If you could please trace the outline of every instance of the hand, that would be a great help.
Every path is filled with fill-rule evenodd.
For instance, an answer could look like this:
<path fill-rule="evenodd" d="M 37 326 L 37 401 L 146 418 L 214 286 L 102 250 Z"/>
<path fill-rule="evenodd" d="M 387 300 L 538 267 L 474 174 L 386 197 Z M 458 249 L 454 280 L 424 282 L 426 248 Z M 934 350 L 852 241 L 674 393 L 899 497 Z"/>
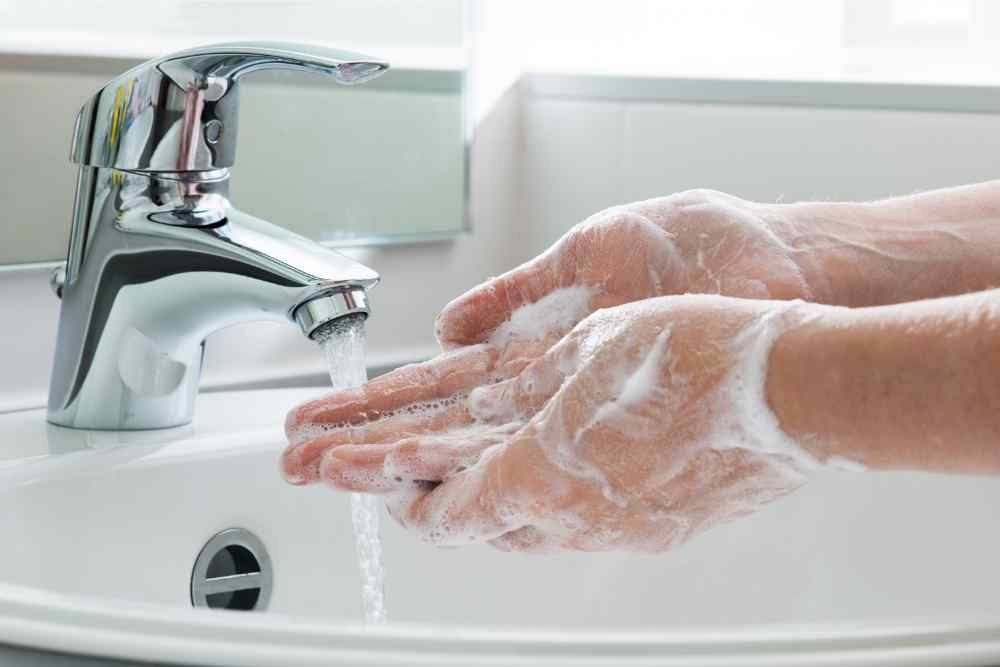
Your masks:
<path fill-rule="evenodd" d="M 776 236 L 767 220 L 773 209 L 713 191 L 697 190 L 605 210 L 578 224 L 549 250 L 528 263 L 465 294 L 446 307 L 438 319 L 438 338 L 449 352 L 428 364 L 417 365 L 377 380 L 368 388 L 334 394 L 296 409 L 288 418 L 296 444 L 284 457 L 285 476 L 301 484 L 317 480 L 318 458 L 326 447 L 342 443 L 343 431 L 326 432 L 335 423 L 366 418 L 359 410 L 384 412 L 409 402 L 444 402 L 452 409 L 432 417 L 417 410 L 393 422 L 394 436 L 463 423 L 461 402 L 466 394 L 481 385 L 513 377 L 557 343 L 580 321 L 596 310 L 659 296 L 689 292 L 717 293 L 732 296 L 784 299 L 812 296 L 789 248 Z"/>
<path fill-rule="evenodd" d="M 597 312 L 513 378 L 492 385 L 484 382 L 497 358 L 495 347 L 475 346 L 379 378 L 364 388 L 303 406 L 289 416 L 289 437 L 294 441 L 304 435 L 305 443 L 286 452 L 286 473 L 296 483 L 319 478 L 341 489 L 385 494 L 391 515 L 430 542 L 449 546 L 486 541 L 500 548 L 518 550 L 665 550 L 716 523 L 747 514 L 800 485 L 811 458 L 783 435 L 763 399 L 764 368 L 770 345 L 780 331 L 815 306 L 703 296 L 683 296 L 647 300 Z M 466 398 L 454 398 L 456 387 L 479 386 Z M 316 460 L 313 475 L 303 475 L 302 460 Z M 318 423 L 330 428 L 323 437 L 313 438 Z"/>
<path fill-rule="evenodd" d="M 508 344 L 511 338 L 526 338 L 507 324 L 519 308 L 541 301 L 561 290 L 576 289 L 584 298 L 560 313 L 543 337 L 549 344 L 530 346 L 536 356 L 568 332 L 577 322 L 598 309 L 663 295 L 695 293 L 766 299 L 810 298 L 814 295 L 794 257 L 794 251 L 775 230 L 788 230 L 787 215 L 774 213 L 791 207 L 761 205 L 711 190 L 694 190 L 608 209 L 576 225 L 546 252 L 525 264 L 474 289 L 449 304 L 437 318 L 438 339 L 446 349 L 486 342 Z"/>

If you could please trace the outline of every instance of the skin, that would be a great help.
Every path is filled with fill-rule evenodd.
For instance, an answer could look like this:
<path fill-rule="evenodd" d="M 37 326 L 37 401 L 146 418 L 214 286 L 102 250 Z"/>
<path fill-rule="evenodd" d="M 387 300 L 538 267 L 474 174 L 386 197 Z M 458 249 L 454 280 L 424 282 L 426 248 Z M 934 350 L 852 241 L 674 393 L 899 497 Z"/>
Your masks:
<path fill-rule="evenodd" d="M 338 489 L 382 493 L 392 516 L 425 540 L 446 545 L 486 542 L 508 550 L 666 550 L 716 523 L 742 516 L 800 486 L 808 477 L 801 458 L 754 440 L 758 426 L 734 420 L 740 411 L 726 380 L 752 356 L 749 347 L 767 321 L 781 322 L 760 389 L 763 404 L 776 421 L 774 440 L 788 439 L 812 463 L 846 459 L 872 468 L 993 473 L 1000 467 L 997 371 L 1000 347 L 992 293 L 934 299 L 990 288 L 1000 275 L 992 248 L 1000 247 L 1000 183 L 987 183 L 875 203 L 762 205 L 711 191 L 693 191 L 610 209 L 585 220 L 540 257 L 465 294 L 443 310 L 436 329 L 446 353 L 431 361 L 397 370 L 366 385 L 299 406 L 288 415 L 289 442 L 281 464 L 287 480 L 300 485 L 322 480 Z M 537 338 L 489 339 L 514 311 L 562 287 L 583 286 L 592 294 L 580 317 Z M 625 401 L 624 383 L 644 367 L 651 390 Z M 414 412 L 407 406 L 437 402 L 436 409 Z M 810 301 L 789 311 L 788 298 Z"/>
<path fill-rule="evenodd" d="M 768 399 L 785 432 L 823 461 L 834 455 L 852 460 L 874 469 L 989 474 L 1000 472 L 1000 289 L 972 294 L 889 306 L 827 312 L 822 318 L 786 333 L 778 340 L 771 354 L 767 384 Z"/>

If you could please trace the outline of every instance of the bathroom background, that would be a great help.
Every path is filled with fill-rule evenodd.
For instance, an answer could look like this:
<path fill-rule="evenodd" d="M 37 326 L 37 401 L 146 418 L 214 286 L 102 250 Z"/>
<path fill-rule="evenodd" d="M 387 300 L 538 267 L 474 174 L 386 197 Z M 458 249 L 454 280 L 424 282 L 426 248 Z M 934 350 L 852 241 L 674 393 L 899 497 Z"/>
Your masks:
<path fill-rule="evenodd" d="M 52 268 L 65 252 L 75 170 L 67 159 L 72 124 L 80 104 L 104 82 L 137 61 L 203 42 L 260 39 L 314 41 L 359 50 L 390 60 L 395 70 L 375 84 L 346 92 L 299 77 L 280 82 L 263 75 L 247 89 L 233 196 L 244 209 L 338 246 L 382 273 L 369 326 L 369 358 L 373 371 L 434 355 L 433 318 L 442 305 L 467 288 L 536 254 L 577 221 L 609 205 L 705 186 L 756 200 L 864 199 L 995 178 L 1000 147 L 1000 97 L 995 64 L 1000 35 L 1000 4 L 983 0 L 623 0 L 585 3 L 555 0 L 158 0 L 141 3 L 0 0 L 0 265 L 0 350 L 0 409 L 44 404 L 59 307 L 47 284 Z M 323 359 L 293 327 L 258 322 L 230 328 L 209 338 L 205 388 L 324 383 Z M 135 30 L 155 23 L 156 34 Z"/>

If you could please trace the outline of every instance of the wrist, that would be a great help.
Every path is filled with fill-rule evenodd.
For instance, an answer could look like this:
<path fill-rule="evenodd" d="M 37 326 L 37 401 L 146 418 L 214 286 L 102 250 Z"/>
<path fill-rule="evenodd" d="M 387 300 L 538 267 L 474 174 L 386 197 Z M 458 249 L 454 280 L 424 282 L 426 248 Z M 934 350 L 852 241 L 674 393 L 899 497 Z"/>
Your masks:
<path fill-rule="evenodd" d="M 772 347 L 765 384 L 766 401 L 783 432 L 821 462 L 830 464 L 847 461 L 876 469 L 903 469 L 943 472 L 1000 472 L 1000 385 L 995 380 L 1000 363 L 999 323 L 992 306 L 999 294 L 992 292 L 879 307 L 855 309 L 815 306 L 815 316 L 779 336 Z"/>
<path fill-rule="evenodd" d="M 764 383 L 764 392 L 766 403 L 783 432 L 821 465 L 838 461 L 851 461 L 864 465 L 870 464 L 859 452 L 846 452 L 839 437 L 843 425 L 829 423 L 835 414 L 827 402 L 835 402 L 850 392 L 851 372 L 838 365 L 826 365 L 825 358 L 836 345 L 835 332 L 842 327 L 849 326 L 850 309 L 812 304 L 811 318 L 805 319 L 796 327 L 785 330 L 774 342 L 770 351 Z"/>
<path fill-rule="evenodd" d="M 816 302 L 855 307 L 883 305 L 989 289 L 1000 283 L 1000 213 L 989 207 L 975 207 L 935 201 L 936 193 L 872 202 L 809 202 L 765 206 L 763 217 L 780 241 L 787 246 Z"/>
<path fill-rule="evenodd" d="M 788 249 L 810 291 L 810 299 L 818 303 L 856 307 L 887 304 L 899 301 L 899 283 L 906 281 L 893 271 L 892 233 L 881 227 L 882 214 L 878 203 L 832 202 L 803 202 L 766 206 L 765 218 L 767 223 L 778 238 Z M 910 245 L 919 246 L 922 242 L 917 233 L 910 231 Z"/>

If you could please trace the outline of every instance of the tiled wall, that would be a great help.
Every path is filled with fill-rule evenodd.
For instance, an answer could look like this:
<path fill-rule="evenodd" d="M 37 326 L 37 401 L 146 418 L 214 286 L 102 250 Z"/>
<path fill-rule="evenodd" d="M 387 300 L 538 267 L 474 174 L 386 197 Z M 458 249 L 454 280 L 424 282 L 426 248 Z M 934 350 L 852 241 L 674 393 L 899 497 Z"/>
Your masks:
<path fill-rule="evenodd" d="M 535 248 L 546 245 L 583 217 L 611 205 L 698 187 L 713 188 L 758 201 L 793 201 L 807 199 L 868 199 L 1000 177 L 1000 118 L 999 114 L 826 108 L 796 106 L 716 104 L 573 99 L 536 95 L 526 99 L 522 110 L 526 208 Z"/>

